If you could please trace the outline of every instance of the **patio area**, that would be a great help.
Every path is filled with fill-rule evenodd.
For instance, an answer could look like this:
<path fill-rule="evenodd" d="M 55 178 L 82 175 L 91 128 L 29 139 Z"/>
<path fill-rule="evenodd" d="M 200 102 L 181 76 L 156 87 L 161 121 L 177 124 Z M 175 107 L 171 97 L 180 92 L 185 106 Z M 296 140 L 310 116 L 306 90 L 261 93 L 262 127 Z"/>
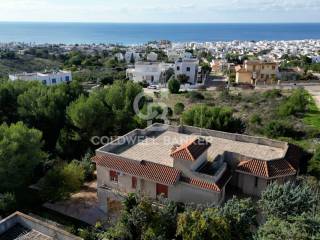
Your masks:
<path fill-rule="evenodd" d="M 98 222 L 104 223 L 102 224 L 107 226 L 110 222 L 114 222 L 115 213 L 109 214 L 109 216 L 99 209 L 97 194 L 97 182 L 96 181 L 92 182 L 86 183 L 85 184 L 80 192 L 73 194 L 69 200 L 60 202 L 52 203 L 46 203 L 42 206 L 49 209 L 60 213 L 92 225 L 94 225 Z"/>

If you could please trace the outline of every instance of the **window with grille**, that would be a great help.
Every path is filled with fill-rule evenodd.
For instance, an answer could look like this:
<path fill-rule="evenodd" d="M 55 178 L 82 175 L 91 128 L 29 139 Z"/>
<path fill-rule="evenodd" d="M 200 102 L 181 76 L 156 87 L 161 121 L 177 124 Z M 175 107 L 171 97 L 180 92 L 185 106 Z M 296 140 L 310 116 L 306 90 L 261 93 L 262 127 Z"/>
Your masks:
<path fill-rule="evenodd" d="M 163 185 L 161 184 L 157 184 L 156 187 L 156 192 L 157 196 L 162 196 L 166 198 L 168 197 L 168 186 Z"/>
<path fill-rule="evenodd" d="M 112 171 L 111 169 L 110 174 L 110 181 L 117 182 L 118 182 L 118 173 L 116 171 Z"/>

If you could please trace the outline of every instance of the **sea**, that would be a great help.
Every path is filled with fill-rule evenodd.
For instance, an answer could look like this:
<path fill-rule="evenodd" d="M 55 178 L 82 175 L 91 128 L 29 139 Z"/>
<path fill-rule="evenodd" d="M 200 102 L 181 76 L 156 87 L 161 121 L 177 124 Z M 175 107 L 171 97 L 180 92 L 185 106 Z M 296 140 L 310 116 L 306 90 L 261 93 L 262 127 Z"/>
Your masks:
<path fill-rule="evenodd" d="M 245 40 L 253 41 L 266 40 L 291 40 L 320 39 L 320 23 L 298 23 L 286 24 L 282 23 L 272 24 L 225 24 L 201 23 L 170 24 L 138 23 L 45 23 L 23 22 L 0 22 L 0 43 L 15 42 L 35 43 L 38 44 L 46 43 L 57 44 L 61 43 L 66 44 L 91 44 L 108 43 L 128 45 L 141 44 L 151 41 L 168 40 L 175 42 L 205 42 L 222 41 Z"/>

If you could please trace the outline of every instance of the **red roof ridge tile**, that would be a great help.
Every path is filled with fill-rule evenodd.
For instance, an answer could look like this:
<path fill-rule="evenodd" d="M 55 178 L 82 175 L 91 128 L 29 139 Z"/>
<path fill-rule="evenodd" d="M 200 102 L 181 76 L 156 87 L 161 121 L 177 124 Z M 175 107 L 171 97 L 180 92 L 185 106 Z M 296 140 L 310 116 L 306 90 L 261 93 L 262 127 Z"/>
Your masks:
<path fill-rule="evenodd" d="M 265 169 L 266 174 L 268 178 L 270 177 L 268 163 L 268 161 L 264 161 Z"/>
<path fill-rule="evenodd" d="M 173 151 L 170 155 L 171 157 L 176 158 L 180 158 L 188 160 L 195 161 L 211 144 L 205 141 L 206 140 L 200 137 L 195 137 L 174 150 Z M 197 149 L 192 149 L 190 148 L 194 146 L 197 146 Z M 199 144 L 199 141 L 203 141 L 205 143 L 203 144 Z"/>
<path fill-rule="evenodd" d="M 285 159 L 264 160 L 254 159 L 250 159 L 252 160 L 248 160 L 240 162 L 237 167 L 237 171 L 244 172 L 256 176 L 268 178 L 281 177 L 279 176 L 293 175 L 297 172 L 295 168 Z"/>
<path fill-rule="evenodd" d="M 202 180 L 196 178 L 192 178 L 183 176 L 184 177 L 180 177 L 180 181 L 187 183 L 194 186 L 209 190 L 219 192 L 221 191 L 221 189 L 216 183 L 212 183 Z"/>
<path fill-rule="evenodd" d="M 94 156 L 92 159 L 92 161 L 99 165 L 109 168 L 113 170 L 129 174 L 129 175 L 138 176 L 148 179 L 152 181 L 169 185 L 174 185 L 178 180 L 180 176 L 181 171 L 172 167 L 156 163 L 143 160 L 144 161 L 137 161 L 112 154 L 104 154 L 106 155 Z"/>

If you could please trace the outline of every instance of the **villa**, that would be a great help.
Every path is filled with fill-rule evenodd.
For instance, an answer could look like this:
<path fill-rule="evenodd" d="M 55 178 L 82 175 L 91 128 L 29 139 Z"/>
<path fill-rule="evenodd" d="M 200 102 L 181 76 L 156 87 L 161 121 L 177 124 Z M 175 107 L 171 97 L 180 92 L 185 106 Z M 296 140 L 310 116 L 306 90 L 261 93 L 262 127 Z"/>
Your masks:
<path fill-rule="evenodd" d="M 127 78 L 136 82 L 146 82 L 150 84 L 165 84 L 166 76 L 166 72 L 169 68 L 173 69 L 176 77 L 179 75 L 184 75 L 188 76 L 188 83 L 192 85 L 196 85 L 197 83 L 199 69 L 199 61 L 196 59 L 191 59 L 183 58 L 185 59 L 179 58 L 174 64 L 161 62 L 149 61 L 141 62 L 143 61 L 136 62 L 134 68 L 127 68 L 126 73 Z"/>
<path fill-rule="evenodd" d="M 279 71 L 278 70 L 278 65 L 276 62 L 254 61 L 250 61 L 246 60 L 244 63 L 244 66 L 236 66 L 236 83 L 249 84 L 266 83 L 270 83 L 276 79 L 278 75 Z"/>
<path fill-rule="evenodd" d="M 227 190 L 236 189 L 248 195 L 259 196 L 271 181 L 283 182 L 295 179 L 298 172 L 299 166 L 296 153 L 292 153 L 293 149 L 288 143 L 262 138 L 216 131 L 187 126 L 172 126 L 160 124 L 155 124 L 145 129 L 137 129 L 96 150 L 96 156 L 92 159 L 97 165 L 97 183 L 100 208 L 106 212 L 113 202 L 122 199 L 126 194 L 136 192 L 154 199 L 161 197 L 177 202 L 221 205 L 225 200 Z"/>
<path fill-rule="evenodd" d="M 47 86 L 54 85 L 63 83 L 67 83 L 72 81 L 72 73 L 69 71 L 54 71 L 52 72 L 44 72 L 40 73 L 40 72 L 31 73 L 11 74 L 9 75 L 9 79 L 13 81 L 19 80 L 26 81 L 38 81 L 45 85 L 49 85 Z"/>
<path fill-rule="evenodd" d="M 197 81 L 198 72 L 199 64 L 199 60 L 195 59 L 183 58 L 185 59 L 179 58 L 175 63 L 175 76 L 182 75 L 180 74 L 188 76 L 189 80 L 187 81 L 192 85 L 196 85 Z"/>
<path fill-rule="evenodd" d="M 126 75 L 129 79 L 134 81 L 137 82 L 143 82 L 145 81 L 150 84 L 159 84 L 165 81 L 164 76 L 165 72 L 170 68 L 173 68 L 173 64 L 169 64 L 161 62 L 136 62 L 134 68 L 128 68 L 126 71 Z"/>
<path fill-rule="evenodd" d="M 147 55 L 147 61 L 154 62 L 156 62 L 158 59 L 158 54 L 157 54 L 153 52 L 152 52 L 148 54 Z"/>

